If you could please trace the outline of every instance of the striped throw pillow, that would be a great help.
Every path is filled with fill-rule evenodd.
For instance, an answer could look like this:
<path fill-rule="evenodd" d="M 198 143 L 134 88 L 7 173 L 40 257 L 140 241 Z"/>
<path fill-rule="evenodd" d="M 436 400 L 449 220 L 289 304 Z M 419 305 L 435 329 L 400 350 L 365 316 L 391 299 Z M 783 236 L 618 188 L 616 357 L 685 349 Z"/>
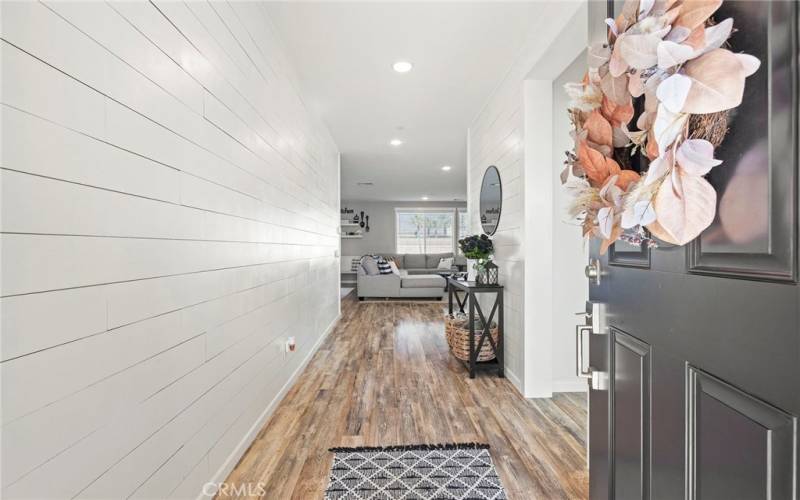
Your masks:
<path fill-rule="evenodd" d="M 384 257 L 380 256 L 376 256 L 376 262 L 379 270 L 379 274 L 383 275 L 388 274 L 392 274 L 393 272 L 389 263 Z"/>

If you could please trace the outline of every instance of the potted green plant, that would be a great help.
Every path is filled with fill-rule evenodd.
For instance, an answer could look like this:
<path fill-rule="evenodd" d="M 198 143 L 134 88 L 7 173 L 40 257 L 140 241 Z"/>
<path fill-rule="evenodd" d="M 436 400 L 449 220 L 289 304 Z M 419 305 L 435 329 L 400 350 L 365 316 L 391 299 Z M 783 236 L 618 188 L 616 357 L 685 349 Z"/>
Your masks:
<path fill-rule="evenodd" d="M 468 281 L 475 281 L 476 277 L 479 272 L 484 272 L 486 264 L 491 261 L 491 257 L 494 251 L 492 240 L 486 234 L 468 236 L 458 241 L 459 247 L 463 254 L 468 260 Z"/>

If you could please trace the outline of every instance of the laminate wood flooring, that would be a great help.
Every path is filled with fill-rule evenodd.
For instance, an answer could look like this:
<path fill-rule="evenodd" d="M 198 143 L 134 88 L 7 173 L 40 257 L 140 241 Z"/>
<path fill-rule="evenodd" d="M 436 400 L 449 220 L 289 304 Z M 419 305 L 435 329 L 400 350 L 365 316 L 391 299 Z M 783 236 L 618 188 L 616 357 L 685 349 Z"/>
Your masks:
<path fill-rule="evenodd" d="M 479 442 L 491 444 L 491 454 L 510 500 L 549 499 L 583 499 L 588 497 L 588 472 L 585 465 L 586 395 L 577 393 L 556 394 L 553 399 L 525 400 L 509 382 L 487 372 L 470 381 L 463 366 L 449 354 L 444 336 L 443 317 L 445 310 L 441 304 L 359 303 L 352 294 L 342 301 L 342 318 L 226 480 L 227 485 L 250 485 L 250 493 L 258 492 L 257 483 L 263 483 L 265 499 L 322 499 L 333 454 L 326 450 L 338 446 L 382 446 L 400 444 Z"/>

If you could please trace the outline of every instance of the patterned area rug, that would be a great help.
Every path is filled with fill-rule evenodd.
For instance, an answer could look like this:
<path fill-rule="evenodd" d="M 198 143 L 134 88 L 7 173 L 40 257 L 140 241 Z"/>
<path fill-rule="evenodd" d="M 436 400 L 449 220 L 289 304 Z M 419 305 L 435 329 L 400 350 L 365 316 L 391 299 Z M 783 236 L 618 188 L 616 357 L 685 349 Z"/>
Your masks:
<path fill-rule="evenodd" d="M 469 443 L 465 444 L 433 445 L 420 445 L 368 448 L 331 448 L 335 454 L 325 500 L 388 500 L 392 499 L 415 500 L 491 500 L 507 499 L 491 459 L 487 445 Z"/>

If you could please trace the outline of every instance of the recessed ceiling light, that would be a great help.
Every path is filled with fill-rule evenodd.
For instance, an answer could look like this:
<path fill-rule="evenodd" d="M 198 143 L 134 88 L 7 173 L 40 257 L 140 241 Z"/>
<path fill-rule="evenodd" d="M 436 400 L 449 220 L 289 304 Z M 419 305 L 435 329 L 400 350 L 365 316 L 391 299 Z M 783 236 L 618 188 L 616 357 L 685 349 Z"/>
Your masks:
<path fill-rule="evenodd" d="M 450 171 L 452 167 L 448 165 L 445 165 L 441 167 L 441 170 L 446 171 Z"/>
<path fill-rule="evenodd" d="M 424 201 L 430 200 L 429 199 L 429 197 L 427 196 L 423 196 L 420 198 Z"/>
<path fill-rule="evenodd" d="M 399 73 L 405 73 L 410 71 L 413 67 L 413 66 L 410 62 L 406 61 L 397 61 L 392 66 L 394 70 L 395 71 Z"/>
<path fill-rule="evenodd" d="M 395 138 L 390 141 L 390 145 L 397 147 L 403 144 L 404 142 L 403 140 Z"/>

